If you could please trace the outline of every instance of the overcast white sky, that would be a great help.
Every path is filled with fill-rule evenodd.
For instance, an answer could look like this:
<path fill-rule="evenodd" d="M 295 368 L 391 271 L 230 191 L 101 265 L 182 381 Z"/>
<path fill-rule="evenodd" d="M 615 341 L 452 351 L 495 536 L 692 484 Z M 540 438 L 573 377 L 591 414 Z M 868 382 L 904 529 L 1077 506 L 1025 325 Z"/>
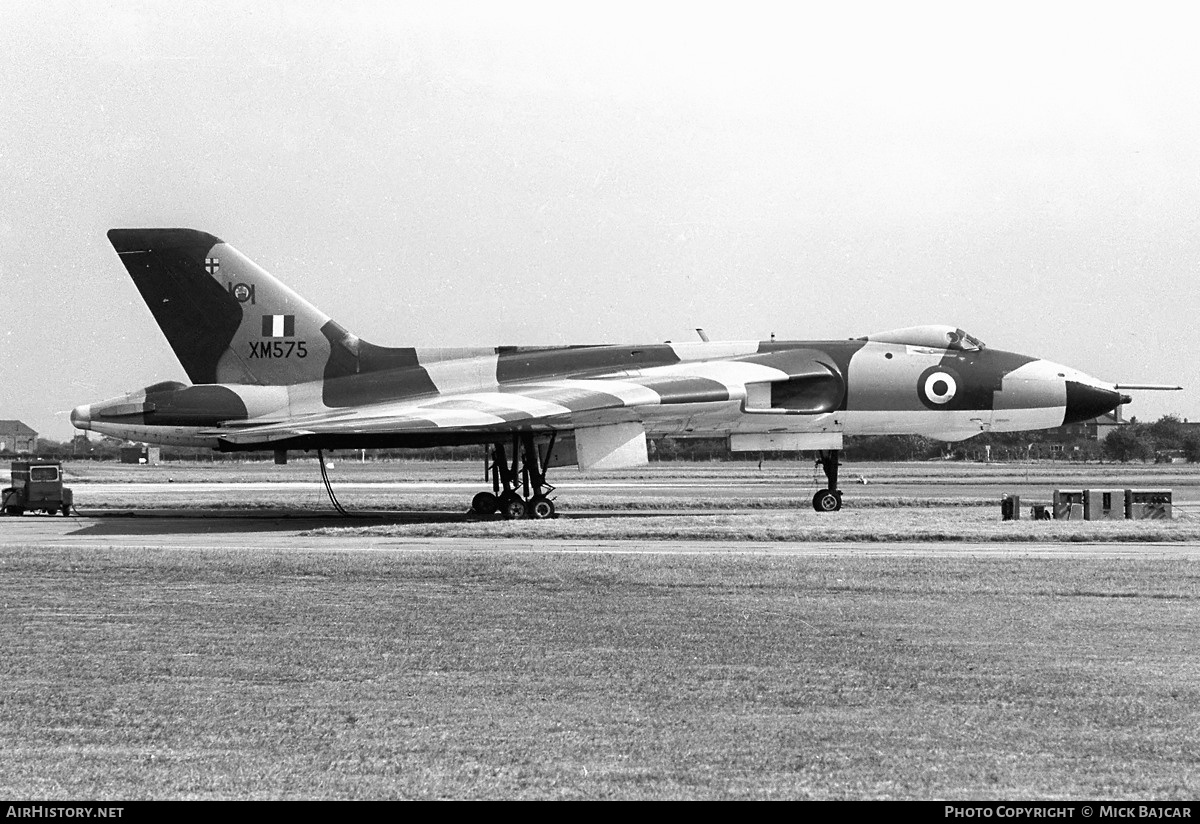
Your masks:
<path fill-rule="evenodd" d="M 105 237 L 111 227 L 186 226 L 221 236 L 363 338 L 382 344 L 431 346 L 689 340 L 703 326 L 713 338 L 843 338 L 921 323 L 953 323 L 999 348 L 1051 358 L 1112 381 L 1186 384 L 1184 393 L 1139 393 L 1127 415 L 1200 417 L 1196 275 L 1200 270 L 1200 15 L 1181 3 L 550 3 L 0 2 L 0 418 L 19 418 L 55 440 L 71 436 L 66 409 L 184 374 Z"/>

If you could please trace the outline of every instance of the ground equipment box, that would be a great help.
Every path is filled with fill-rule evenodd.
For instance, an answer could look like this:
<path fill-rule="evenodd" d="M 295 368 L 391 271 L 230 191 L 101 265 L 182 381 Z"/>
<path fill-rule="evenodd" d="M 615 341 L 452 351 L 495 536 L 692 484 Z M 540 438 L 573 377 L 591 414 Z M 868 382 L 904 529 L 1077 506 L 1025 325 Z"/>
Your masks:
<path fill-rule="evenodd" d="M 1002 520 L 1007 521 L 1020 519 L 1020 499 L 1018 495 L 1006 495 L 1001 498 L 1001 510 Z"/>
<path fill-rule="evenodd" d="M 1125 489 L 1125 517 L 1132 519 L 1172 519 L 1172 489 Z"/>
<path fill-rule="evenodd" d="M 1124 491 L 1119 489 L 1084 489 L 1083 516 L 1085 520 L 1107 520 L 1112 519 L 1119 520 L 1125 518 Z"/>
<path fill-rule="evenodd" d="M 12 486 L 0 491 L 0 511 L 7 515 L 20 515 L 27 511 L 40 511 L 51 514 L 61 511 L 64 516 L 69 514 L 72 503 L 72 490 L 64 487 L 61 462 L 48 460 L 12 461 L 11 466 Z"/>
<path fill-rule="evenodd" d="M 1053 514 L 1055 520 L 1082 520 L 1084 515 L 1084 492 L 1080 489 L 1055 489 L 1053 495 Z"/>

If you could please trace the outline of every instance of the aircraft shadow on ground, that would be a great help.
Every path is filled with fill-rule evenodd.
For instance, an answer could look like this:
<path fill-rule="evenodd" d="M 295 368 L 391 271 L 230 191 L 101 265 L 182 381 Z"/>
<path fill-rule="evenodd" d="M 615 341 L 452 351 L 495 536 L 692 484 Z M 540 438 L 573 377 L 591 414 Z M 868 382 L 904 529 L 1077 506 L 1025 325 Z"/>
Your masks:
<path fill-rule="evenodd" d="M 281 510 L 124 510 L 101 513 L 80 513 L 93 522 L 69 534 L 77 536 L 118 535 L 149 535 L 295 532 L 323 528 L 480 522 L 503 522 L 502 516 L 480 516 L 468 513 L 440 511 L 402 512 L 351 512 L 347 517 L 334 512 L 300 512 Z M 604 519 L 658 516 L 664 517 L 677 516 L 679 512 L 661 510 L 647 511 L 622 510 L 577 512 L 566 516 L 572 519 Z"/>
<path fill-rule="evenodd" d="M 100 514 L 84 513 L 93 522 L 70 534 L 79 536 L 279 532 L 294 532 L 320 528 L 466 522 L 470 518 L 466 514 L 447 512 L 387 512 L 353 513 L 346 517 L 335 512 L 320 513 L 281 511 L 140 511 L 134 510 Z"/>

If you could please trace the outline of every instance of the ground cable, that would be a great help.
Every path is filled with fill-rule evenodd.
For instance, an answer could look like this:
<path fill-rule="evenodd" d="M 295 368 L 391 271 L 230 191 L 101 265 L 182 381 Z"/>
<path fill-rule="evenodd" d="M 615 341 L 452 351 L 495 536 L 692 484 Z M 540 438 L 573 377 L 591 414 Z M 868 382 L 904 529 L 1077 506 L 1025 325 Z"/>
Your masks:
<path fill-rule="evenodd" d="M 334 508 L 344 517 L 349 517 L 349 513 L 345 510 L 338 500 L 332 488 L 322 450 L 317 449 L 321 475 L 330 500 Z"/>

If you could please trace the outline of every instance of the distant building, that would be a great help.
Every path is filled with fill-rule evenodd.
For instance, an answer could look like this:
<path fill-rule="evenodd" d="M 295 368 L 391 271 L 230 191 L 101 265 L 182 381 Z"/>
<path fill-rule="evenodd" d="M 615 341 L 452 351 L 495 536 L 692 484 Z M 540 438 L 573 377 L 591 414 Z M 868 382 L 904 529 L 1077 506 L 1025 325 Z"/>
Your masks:
<path fill-rule="evenodd" d="M 0 420 L 0 452 L 14 453 L 32 453 L 36 452 L 38 433 L 34 430 L 20 421 L 14 420 Z"/>
<path fill-rule="evenodd" d="M 1059 427 L 1050 431 L 1054 434 L 1063 437 L 1072 437 L 1101 442 L 1105 440 L 1109 434 L 1117 428 L 1129 424 L 1122 416 L 1122 407 L 1118 406 L 1115 410 L 1095 418 Z"/>
<path fill-rule="evenodd" d="M 1119 427 L 1127 425 L 1128 421 L 1124 420 L 1121 415 L 1122 410 L 1119 405 L 1113 412 L 1107 413 L 1095 419 L 1085 422 L 1091 439 L 1099 441 L 1104 441 L 1110 433 Z"/>
<path fill-rule="evenodd" d="M 119 454 L 120 462 L 131 464 L 147 464 L 154 465 L 160 462 L 160 448 L 156 446 L 149 446 L 145 444 L 130 444 L 121 446 Z"/>

